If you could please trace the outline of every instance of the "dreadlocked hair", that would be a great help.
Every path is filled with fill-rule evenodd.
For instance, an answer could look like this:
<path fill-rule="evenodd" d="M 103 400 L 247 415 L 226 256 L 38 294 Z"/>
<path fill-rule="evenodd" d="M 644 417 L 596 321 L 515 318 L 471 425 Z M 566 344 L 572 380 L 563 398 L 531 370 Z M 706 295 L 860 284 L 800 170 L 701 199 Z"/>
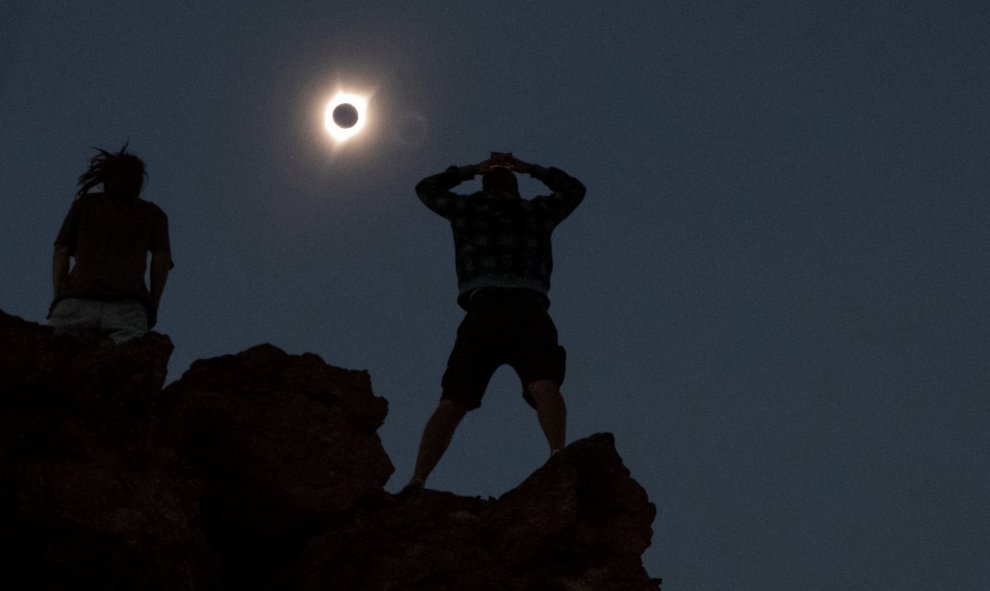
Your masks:
<path fill-rule="evenodd" d="M 147 175 L 144 162 L 134 154 L 127 152 L 128 142 L 115 154 L 96 147 L 97 154 L 92 157 L 88 169 L 78 177 L 76 199 L 86 194 L 94 187 L 101 184 L 105 184 L 109 177 L 122 182 L 126 191 L 123 197 L 131 197 L 136 198 L 139 194 Z"/>

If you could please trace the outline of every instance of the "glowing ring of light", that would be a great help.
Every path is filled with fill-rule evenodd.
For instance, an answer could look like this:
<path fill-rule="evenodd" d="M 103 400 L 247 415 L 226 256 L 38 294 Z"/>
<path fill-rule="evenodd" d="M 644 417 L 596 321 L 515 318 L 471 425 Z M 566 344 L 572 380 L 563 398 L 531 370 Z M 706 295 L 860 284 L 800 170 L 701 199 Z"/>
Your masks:
<path fill-rule="evenodd" d="M 324 118 L 324 127 L 335 141 L 342 142 L 358 134 L 364 127 L 366 122 L 367 100 L 365 97 L 349 93 L 339 92 L 331 99 L 326 108 Z M 348 128 L 340 127 L 333 119 L 333 113 L 335 108 L 344 103 L 348 103 L 354 106 L 358 114 L 357 122 L 353 126 Z"/>

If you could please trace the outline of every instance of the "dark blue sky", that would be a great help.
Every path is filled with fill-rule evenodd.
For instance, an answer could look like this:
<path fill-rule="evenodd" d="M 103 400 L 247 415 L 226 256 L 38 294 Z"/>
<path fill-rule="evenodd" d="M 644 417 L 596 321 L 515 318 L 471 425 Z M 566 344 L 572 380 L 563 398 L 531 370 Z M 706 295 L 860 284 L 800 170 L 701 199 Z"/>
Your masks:
<path fill-rule="evenodd" d="M 144 195 L 169 213 L 176 266 L 165 294 L 158 327 L 175 341 L 170 379 L 178 379 L 193 360 L 270 342 L 293 353 L 315 352 L 334 365 L 370 371 L 376 393 L 390 400 L 390 413 L 379 434 L 397 467 L 390 491 L 409 478 L 421 429 L 439 395 L 439 382 L 458 321 L 451 235 L 446 223 L 422 206 L 412 190 L 418 180 L 449 165 L 478 162 L 494 149 L 567 171 L 588 185 L 586 202 L 556 230 L 552 312 L 567 350 L 570 439 L 610 430 L 633 475 L 658 506 L 654 543 L 644 561 L 666 590 L 987 589 L 990 585 L 990 365 L 988 249 L 990 242 L 990 6 L 983 2 L 578 2 L 458 2 L 426 9 L 408 2 L 156 2 L 3 2 L 0 6 L 0 179 L 4 185 L 0 225 L 0 309 L 41 322 L 49 303 L 51 245 L 93 146 L 115 148 L 126 142 L 147 161 L 151 179 Z M 497 496 L 516 485 L 545 460 L 545 442 L 510 369 L 497 372 L 481 410 L 469 416 L 429 484 L 464 495 Z M 334 149 L 320 126 L 321 108 L 337 88 L 371 94 L 366 134 Z"/>

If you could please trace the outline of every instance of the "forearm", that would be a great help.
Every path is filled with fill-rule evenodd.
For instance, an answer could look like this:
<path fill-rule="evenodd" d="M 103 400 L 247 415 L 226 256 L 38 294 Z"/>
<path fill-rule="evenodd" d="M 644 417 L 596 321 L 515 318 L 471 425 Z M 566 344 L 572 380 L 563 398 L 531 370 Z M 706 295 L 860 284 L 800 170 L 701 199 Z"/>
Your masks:
<path fill-rule="evenodd" d="M 452 209 L 455 202 L 460 196 L 451 192 L 452 188 L 464 181 L 473 178 L 476 173 L 476 166 L 465 166 L 461 167 L 451 166 L 442 172 L 428 177 L 418 183 L 415 190 L 421 201 L 432 210 L 441 215 L 447 215 Z"/>
<path fill-rule="evenodd" d="M 575 178 L 558 168 L 554 167 L 547 168 L 537 165 L 531 165 L 527 171 L 530 176 L 546 185 L 549 188 L 556 193 L 561 193 L 577 195 L 580 194 L 583 196 L 585 189 L 584 185 Z"/>
<path fill-rule="evenodd" d="M 53 254 L 52 265 L 52 275 L 53 297 L 58 298 L 67 279 L 70 265 L 71 254 L 69 249 L 65 247 L 56 247 Z"/>
<path fill-rule="evenodd" d="M 153 253 L 150 268 L 150 292 L 151 304 L 156 308 L 159 306 L 160 300 L 166 284 L 169 273 L 171 259 L 168 252 L 157 252 Z"/>
<path fill-rule="evenodd" d="M 528 172 L 532 177 L 542 182 L 553 191 L 552 195 L 545 199 L 544 205 L 556 211 L 560 220 L 571 213 L 582 201 L 586 192 L 586 188 L 580 181 L 555 167 L 546 168 L 535 165 L 530 165 Z"/>

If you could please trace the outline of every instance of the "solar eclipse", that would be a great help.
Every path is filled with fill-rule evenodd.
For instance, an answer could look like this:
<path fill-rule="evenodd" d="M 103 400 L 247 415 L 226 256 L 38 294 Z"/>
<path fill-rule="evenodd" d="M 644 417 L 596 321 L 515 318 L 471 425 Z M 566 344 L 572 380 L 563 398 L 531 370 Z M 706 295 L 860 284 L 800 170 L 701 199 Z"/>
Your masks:
<path fill-rule="evenodd" d="M 324 115 L 324 126 L 327 131 L 336 142 L 343 142 L 361 132 L 365 126 L 367 117 L 367 99 L 360 95 L 342 92 L 338 92 L 327 104 Z"/>

